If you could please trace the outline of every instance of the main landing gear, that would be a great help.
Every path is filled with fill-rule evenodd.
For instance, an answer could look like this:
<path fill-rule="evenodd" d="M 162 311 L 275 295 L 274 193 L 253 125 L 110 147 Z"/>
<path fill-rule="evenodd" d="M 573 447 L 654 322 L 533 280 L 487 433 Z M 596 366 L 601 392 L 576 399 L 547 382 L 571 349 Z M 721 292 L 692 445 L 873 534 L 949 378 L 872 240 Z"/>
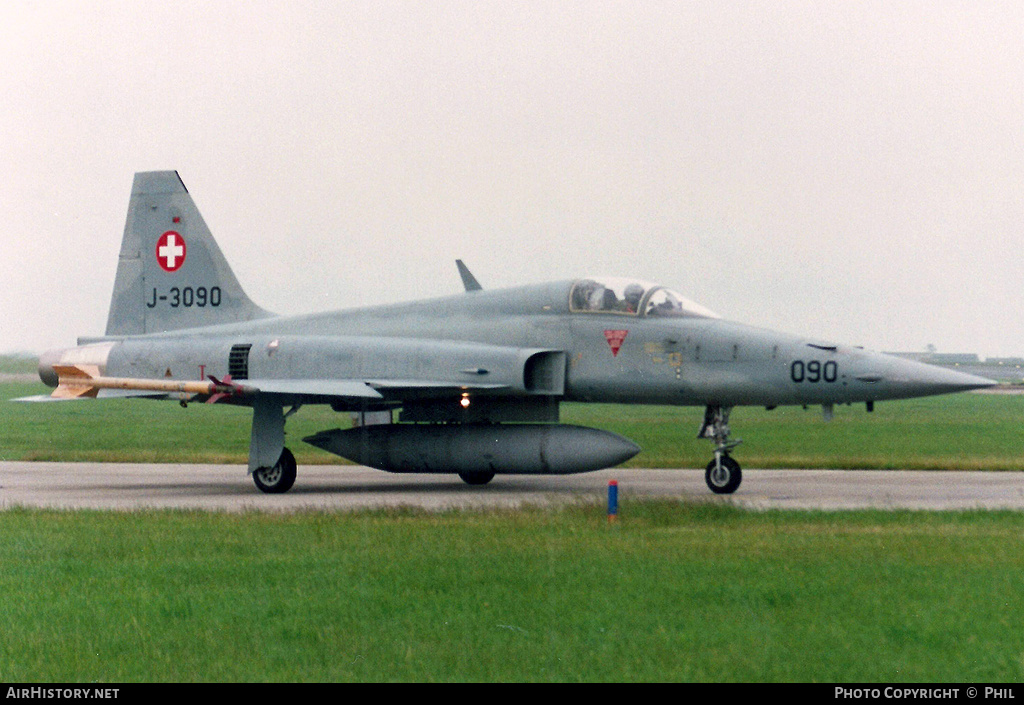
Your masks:
<path fill-rule="evenodd" d="M 273 467 L 259 467 L 252 474 L 255 485 L 263 492 L 276 494 L 287 492 L 295 482 L 297 473 L 297 464 L 290 449 L 284 448 L 278 461 Z"/>
<path fill-rule="evenodd" d="M 731 407 L 707 406 L 704 421 L 697 438 L 712 439 L 716 444 L 714 459 L 706 466 L 705 479 L 710 490 L 717 494 L 730 494 L 736 491 L 742 480 L 741 466 L 728 453 L 740 444 L 741 440 L 729 441 L 730 432 L 728 422 Z"/>

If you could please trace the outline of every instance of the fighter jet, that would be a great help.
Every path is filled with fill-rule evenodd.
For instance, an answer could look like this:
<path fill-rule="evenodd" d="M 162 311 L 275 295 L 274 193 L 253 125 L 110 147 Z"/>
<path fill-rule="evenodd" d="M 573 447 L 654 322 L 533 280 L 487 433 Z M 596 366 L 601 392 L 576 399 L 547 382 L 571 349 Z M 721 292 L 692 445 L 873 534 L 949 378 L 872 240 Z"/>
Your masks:
<path fill-rule="evenodd" d="M 40 377 L 55 390 L 45 400 L 140 397 L 249 406 L 253 411 L 248 469 L 260 491 L 285 493 L 297 479 L 296 461 L 285 445 L 285 421 L 305 404 L 331 405 L 352 427 L 324 430 L 302 440 L 352 461 L 391 472 L 456 474 L 468 484 L 486 484 L 497 474 L 570 474 L 611 467 L 632 458 L 641 448 L 616 433 L 558 423 L 560 402 L 703 406 L 706 412 L 698 435 L 715 443 L 705 474 L 708 487 L 719 495 L 735 492 L 743 478 L 729 427 L 730 410 L 737 406 L 822 405 L 827 417 L 835 404 L 866 403 L 869 412 L 877 401 L 964 391 L 993 385 L 991 380 L 866 350 L 730 322 L 669 288 L 635 278 L 591 277 L 494 290 L 483 288 L 462 261 L 457 262 L 465 291 L 447 297 L 298 316 L 277 316 L 254 304 L 242 289 L 176 171 L 135 174 L 105 335 L 78 339 L 76 347 L 46 352 L 40 359 Z"/>

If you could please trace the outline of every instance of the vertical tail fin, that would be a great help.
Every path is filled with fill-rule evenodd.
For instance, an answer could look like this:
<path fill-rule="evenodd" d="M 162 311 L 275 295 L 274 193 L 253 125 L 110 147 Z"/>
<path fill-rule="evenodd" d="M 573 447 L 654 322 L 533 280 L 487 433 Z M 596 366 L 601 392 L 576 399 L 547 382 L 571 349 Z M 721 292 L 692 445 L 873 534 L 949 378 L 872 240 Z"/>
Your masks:
<path fill-rule="evenodd" d="M 273 316 L 254 304 L 244 292 L 176 171 L 135 173 L 108 319 L 106 335 L 134 335 L 237 322 Z"/>

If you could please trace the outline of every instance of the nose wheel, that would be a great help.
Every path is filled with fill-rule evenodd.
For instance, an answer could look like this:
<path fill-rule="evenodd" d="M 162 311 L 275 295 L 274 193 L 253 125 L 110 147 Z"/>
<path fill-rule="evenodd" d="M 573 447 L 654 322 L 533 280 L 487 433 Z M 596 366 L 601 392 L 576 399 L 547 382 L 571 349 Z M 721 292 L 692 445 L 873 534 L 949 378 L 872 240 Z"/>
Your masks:
<path fill-rule="evenodd" d="M 742 480 L 741 466 L 727 454 L 716 454 L 716 458 L 709 463 L 706 468 L 705 478 L 707 486 L 716 494 L 731 494 L 738 488 Z"/>
<path fill-rule="evenodd" d="M 707 406 L 705 413 L 704 423 L 697 437 L 711 439 L 716 443 L 715 456 L 706 468 L 705 479 L 710 490 L 717 494 L 730 494 L 736 491 L 742 480 L 741 466 L 728 453 L 740 444 L 741 440 L 729 441 L 730 430 L 728 423 L 731 407 Z"/>

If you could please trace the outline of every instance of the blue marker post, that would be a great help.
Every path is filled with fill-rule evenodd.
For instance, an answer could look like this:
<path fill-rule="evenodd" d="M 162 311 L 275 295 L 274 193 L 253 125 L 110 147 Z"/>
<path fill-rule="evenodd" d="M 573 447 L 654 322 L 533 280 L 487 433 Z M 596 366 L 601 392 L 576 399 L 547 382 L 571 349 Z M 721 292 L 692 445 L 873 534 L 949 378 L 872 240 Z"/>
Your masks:
<path fill-rule="evenodd" d="M 608 487 L 608 519 L 610 523 L 616 521 L 617 517 L 618 493 L 618 485 L 616 480 L 610 480 Z"/>

